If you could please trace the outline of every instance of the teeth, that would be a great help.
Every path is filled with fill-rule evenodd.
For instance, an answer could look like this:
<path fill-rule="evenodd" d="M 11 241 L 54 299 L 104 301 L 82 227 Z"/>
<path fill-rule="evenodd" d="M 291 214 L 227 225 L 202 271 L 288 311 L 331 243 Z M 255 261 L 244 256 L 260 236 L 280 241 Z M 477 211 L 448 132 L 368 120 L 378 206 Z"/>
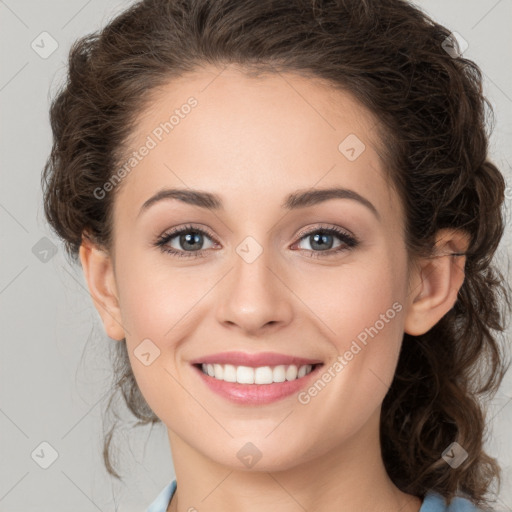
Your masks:
<path fill-rule="evenodd" d="M 299 367 L 295 365 L 279 365 L 274 367 L 266 366 L 253 368 L 253 367 L 216 364 L 202 364 L 201 368 L 204 373 L 219 380 L 223 380 L 227 382 L 235 382 L 243 384 L 268 384 L 294 380 L 301 378 L 310 373 L 313 369 L 313 365 L 303 365 Z"/>
<path fill-rule="evenodd" d="M 232 365 L 220 365 L 218 366 L 223 366 L 223 371 L 224 375 L 218 374 L 218 378 L 221 379 L 221 378 L 227 382 L 233 382 L 233 383 L 237 381 L 237 374 L 236 367 Z M 204 370 L 204 364 L 203 366 L 203 372 Z"/>
<path fill-rule="evenodd" d="M 242 366 L 238 366 L 236 369 L 236 379 L 237 383 L 248 384 L 254 384 L 255 377 L 255 373 L 253 369 L 248 367 Z"/>
<path fill-rule="evenodd" d="M 298 370 L 297 366 L 293 365 L 289 365 L 286 371 L 286 380 L 291 381 L 289 380 L 294 380 L 297 378 L 298 374 Z"/>
<path fill-rule="evenodd" d="M 214 372 L 214 376 L 216 376 L 218 375 L 220 379 L 222 379 L 224 374 L 224 370 L 221 364 L 214 364 L 213 367 Z"/>

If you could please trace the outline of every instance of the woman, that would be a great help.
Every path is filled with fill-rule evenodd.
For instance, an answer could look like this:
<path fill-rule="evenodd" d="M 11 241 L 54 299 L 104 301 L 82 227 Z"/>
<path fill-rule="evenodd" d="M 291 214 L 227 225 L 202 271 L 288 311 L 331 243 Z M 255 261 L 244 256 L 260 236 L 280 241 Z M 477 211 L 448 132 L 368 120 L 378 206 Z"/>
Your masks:
<path fill-rule="evenodd" d="M 499 475 L 498 463 L 484 452 L 485 410 L 480 399 L 497 391 L 506 367 L 495 331 L 503 330 L 505 314 L 498 309 L 500 293 L 511 303 L 492 259 L 503 233 L 504 178 L 487 156 L 485 104 L 478 65 L 461 57 L 449 31 L 403 0 L 313 1 L 146 0 L 136 3 L 98 32 L 77 41 L 70 52 L 68 80 L 50 109 L 55 143 L 43 175 L 46 216 L 75 261 L 80 261 L 92 297 L 109 337 L 117 342 L 116 379 L 127 405 L 142 424 L 162 422 L 167 429 L 176 475 L 148 511 L 232 510 L 425 512 L 476 510 L 489 504 L 489 487 Z M 104 447 L 108 472 L 118 476 L 109 459 L 111 431 Z"/>

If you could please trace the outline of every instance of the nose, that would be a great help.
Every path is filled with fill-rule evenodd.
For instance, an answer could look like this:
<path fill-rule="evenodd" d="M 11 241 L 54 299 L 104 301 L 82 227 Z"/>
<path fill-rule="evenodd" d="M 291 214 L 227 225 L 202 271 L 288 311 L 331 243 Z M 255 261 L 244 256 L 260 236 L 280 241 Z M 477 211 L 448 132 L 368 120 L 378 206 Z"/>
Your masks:
<path fill-rule="evenodd" d="M 280 329 L 289 324 L 293 315 L 293 293 L 287 285 L 283 268 L 272 258 L 270 250 L 265 250 L 252 261 L 240 252 L 241 256 L 236 252 L 233 256 L 234 267 L 226 278 L 222 287 L 218 291 L 217 320 L 227 328 L 241 330 L 247 336 L 255 336 Z"/>

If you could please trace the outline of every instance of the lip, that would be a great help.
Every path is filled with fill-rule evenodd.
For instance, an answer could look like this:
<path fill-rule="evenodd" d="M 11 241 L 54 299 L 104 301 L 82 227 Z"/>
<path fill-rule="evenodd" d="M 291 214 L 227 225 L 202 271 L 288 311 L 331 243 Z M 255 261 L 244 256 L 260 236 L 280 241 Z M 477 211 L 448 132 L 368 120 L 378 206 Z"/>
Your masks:
<path fill-rule="evenodd" d="M 241 352 L 225 352 L 210 355 L 190 362 L 192 367 L 209 389 L 224 398 L 236 404 L 253 405 L 263 405 L 278 401 L 297 393 L 302 389 L 309 385 L 312 379 L 316 379 L 324 362 L 320 360 L 310 359 L 282 354 L 267 352 L 252 354 Z M 210 376 L 204 373 L 201 368 L 201 364 L 231 364 L 235 366 L 241 366 L 256 367 L 260 366 L 295 365 L 300 366 L 309 364 L 314 366 L 311 372 L 300 378 L 289 381 L 279 382 L 268 384 L 243 384 L 223 381 Z"/>
<path fill-rule="evenodd" d="M 210 390 L 230 401 L 237 404 L 252 405 L 262 405 L 272 403 L 297 393 L 303 388 L 309 385 L 310 381 L 318 376 L 322 364 L 318 364 L 310 373 L 298 379 L 278 383 L 264 384 L 244 384 L 227 382 L 217 379 L 206 374 L 201 370 L 200 366 L 194 365 L 193 368 Z"/>
<path fill-rule="evenodd" d="M 292 365 L 300 366 L 309 364 L 313 365 L 318 364 L 322 364 L 323 360 L 314 359 L 310 359 L 278 353 L 270 352 L 249 353 L 237 351 L 224 352 L 213 354 L 190 361 L 191 365 L 210 364 L 230 364 L 236 366 L 258 367 L 263 366 Z"/>

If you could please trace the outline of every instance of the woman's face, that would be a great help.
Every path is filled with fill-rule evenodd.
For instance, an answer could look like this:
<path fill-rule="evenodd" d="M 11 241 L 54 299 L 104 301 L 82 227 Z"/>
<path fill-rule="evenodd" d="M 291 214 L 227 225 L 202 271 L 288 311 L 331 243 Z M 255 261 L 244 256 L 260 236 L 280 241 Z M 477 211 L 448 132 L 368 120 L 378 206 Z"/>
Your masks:
<path fill-rule="evenodd" d="M 275 74 L 253 79 L 230 67 L 223 70 L 212 68 L 184 76 L 163 87 L 139 121 L 129 149 L 137 154 L 118 191 L 114 209 L 114 269 L 123 329 L 135 378 L 149 405 L 175 437 L 219 464 L 244 468 L 244 451 L 262 454 L 257 469 L 284 469 L 347 445 L 357 436 L 376 439 L 381 404 L 393 378 L 404 329 L 404 317 L 409 294 L 406 253 L 403 236 L 404 217 L 397 194 L 389 187 L 378 152 L 375 119 L 346 94 L 294 74 Z M 193 364 L 215 354 L 235 352 L 253 355 L 269 352 L 324 363 L 310 374 L 289 383 L 262 384 L 255 396 L 255 384 L 234 384 L 207 377 Z M 235 366 L 270 366 L 271 376 L 280 379 L 276 363 L 285 362 L 284 374 L 293 377 L 287 361 L 264 359 L 234 366 L 238 379 L 251 379 L 253 373 Z M 220 204 L 185 201 L 185 195 L 149 200 L 168 188 L 214 195 Z M 323 189 L 344 189 L 337 194 L 309 195 Z M 259 378 L 269 377 L 269 369 L 255 370 Z M 187 232 L 166 238 L 170 231 L 187 228 Z M 224 376 L 234 370 L 221 365 Z"/>

